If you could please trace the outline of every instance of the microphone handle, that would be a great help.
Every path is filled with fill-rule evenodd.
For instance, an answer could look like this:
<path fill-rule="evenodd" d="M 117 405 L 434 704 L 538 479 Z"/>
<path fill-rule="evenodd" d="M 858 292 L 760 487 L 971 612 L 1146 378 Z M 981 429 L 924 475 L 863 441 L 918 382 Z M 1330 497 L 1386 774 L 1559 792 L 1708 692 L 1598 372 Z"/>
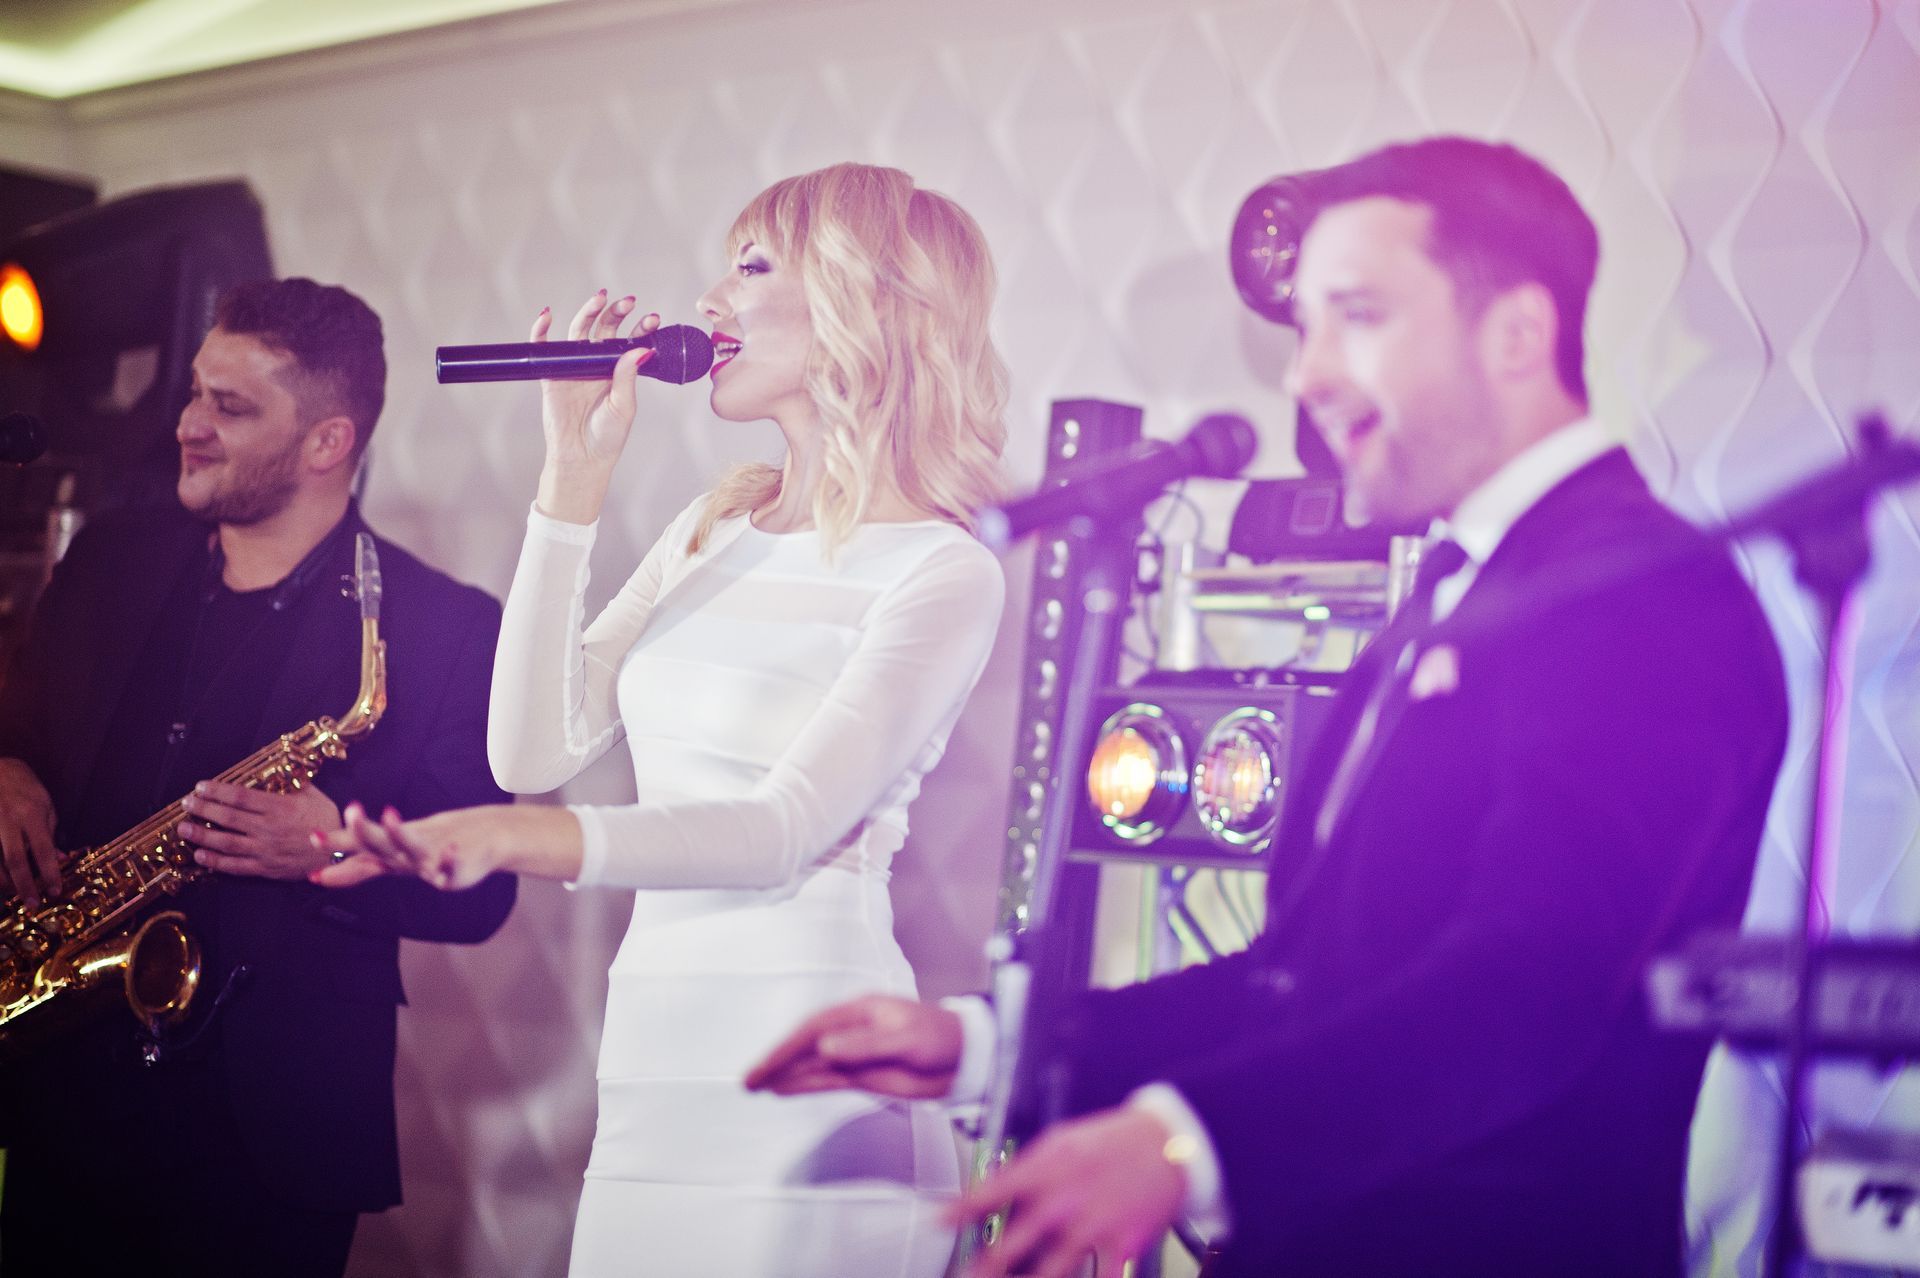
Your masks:
<path fill-rule="evenodd" d="M 1116 453 L 1090 461 L 1049 486 L 1001 507 L 1008 519 L 1008 533 L 1015 538 L 1081 514 L 1102 523 L 1135 513 L 1168 485 L 1191 473 L 1174 441 L 1147 438 Z"/>
<path fill-rule="evenodd" d="M 536 380 L 604 380 L 610 376 L 620 356 L 637 347 L 653 348 L 655 340 L 651 334 L 635 338 L 445 346 L 436 349 L 436 377 L 441 384 Z M 639 370 L 642 375 L 650 375 L 645 363 Z"/>

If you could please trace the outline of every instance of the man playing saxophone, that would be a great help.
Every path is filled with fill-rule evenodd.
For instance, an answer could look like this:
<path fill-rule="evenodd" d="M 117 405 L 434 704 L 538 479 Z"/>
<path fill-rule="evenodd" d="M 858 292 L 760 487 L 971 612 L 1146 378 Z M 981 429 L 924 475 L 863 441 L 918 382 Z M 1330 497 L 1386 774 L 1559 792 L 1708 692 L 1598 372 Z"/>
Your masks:
<path fill-rule="evenodd" d="M 397 878 L 330 893 L 305 881 L 320 861 L 309 834 L 338 826 L 347 801 L 420 813 L 502 800 L 484 760 L 485 707 L 500 608 L 493 600 L 379 541 L 389 707 L 376 729 L 305 787 L 279 794 L 213 779 L 268 741 L 353 704 L 361 675 L 361 619 L 349 583 L 361 521 L 350 486 L 385 397 L 380 319 L 347 290 L 298 279 L 243 285 L 227 293 L 193 365 L 193 392 L 179 419 L 179 508 L 107 516 L 84 530 L 57 571 L 0 694 L 0 882 L 32 907 L 59 888 L 61 852 L 103 844 L 186 794 L 180 831 L 205 873 L 176 899 L 203 951 L 202 985 L 184 1022 L 154 1035 L 121 1009 L 107 1009 L 11 1066 L 0 1083 L 7 1160 L 0 1209 L 0 1272 L 8 1274 L 340 1275 L 359 1215 L 400 1201 L 392 1084 L 400 939 L 483 941 L 506 919 L 515 889 L 504 875 L 453 895 Z"/>

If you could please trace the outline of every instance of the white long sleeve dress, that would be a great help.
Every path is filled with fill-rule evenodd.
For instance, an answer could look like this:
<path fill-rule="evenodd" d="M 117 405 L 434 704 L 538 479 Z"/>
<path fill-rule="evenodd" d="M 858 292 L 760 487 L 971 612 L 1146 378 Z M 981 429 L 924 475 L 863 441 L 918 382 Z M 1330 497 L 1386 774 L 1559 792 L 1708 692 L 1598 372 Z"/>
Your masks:
<path fill-rule="evenodd" d="M 893 936 L 887 879 L 923 776 L 936 762 L 988 655 L 1003 602 L 999 564 L 963 530 L 938 522 L 863 525 L 830 563 L 814 533 L 768 534 L 741 517 L 720 523 L 698 556 L 684 552 L 697 503 L 672 524 L 607 609 L 585 626 L 582 602 L 594 529 L 532 515 L 505 612 L 492 692 L 488 747 L 497 779 L 512 792 L 548 792 L 627 736 L 639 794 L 634 806 L 576 808 L 586 842 L 579 884 L 636 890 L 632 923 L 613 962 L 598 1070 L 599 1118 L 572 1242 L 571 1278 L 939 1275 L 953 1241 L 935 1217 L 959 1177 L 951 1133 L 938 1109 L 846 1094 L 784 1099 L 744 1091 L 745 1069 L 809 1013 L 864 992 L 915 995 L 914 978 Z"/>

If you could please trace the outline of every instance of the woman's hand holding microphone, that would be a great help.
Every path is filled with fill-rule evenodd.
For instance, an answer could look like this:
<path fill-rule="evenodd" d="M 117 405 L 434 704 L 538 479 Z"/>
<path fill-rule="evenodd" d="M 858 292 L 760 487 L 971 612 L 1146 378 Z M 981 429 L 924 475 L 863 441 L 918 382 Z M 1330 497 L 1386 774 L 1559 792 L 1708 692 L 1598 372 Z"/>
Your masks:
<path fill-rule="evenodd" d="M 564 522 L 586 524 L 597 520 L 616 463 L 630 431 L 636 409 L 637 368 L 654 357 L 653 349 L 640 347 L 621 355 L 608 381 L 543 380 L 542 411 L 546 453 L 536 500 L 541 513 Z M 607 340 L 622 336 L 619 330 L 636 306 L 632 295 L 611 301 L 603 288 L 588 298 L 569 323 L 570 340 Z M 547 341 L 553 315 L 549 307 L 536 316 L 529 339 L 536 343 Z M 643 315 L 627 336 L 651 333 L 660 327 L 659 314 Z"/>

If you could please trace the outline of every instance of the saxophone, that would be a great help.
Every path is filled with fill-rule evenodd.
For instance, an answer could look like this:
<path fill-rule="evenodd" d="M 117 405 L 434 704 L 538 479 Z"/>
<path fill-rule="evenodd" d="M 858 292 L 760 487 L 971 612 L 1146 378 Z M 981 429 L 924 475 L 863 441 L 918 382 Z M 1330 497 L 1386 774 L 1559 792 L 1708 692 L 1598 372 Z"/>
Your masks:
<path fill-rule="evenodd" d="M 93 1000 L 76 996 L 119 988 L 134 1014 L 153 1034 L 183 1018 L 202 979 L 199 946 L 179 910 L 148 913 L 150 907 L 211 872 L 193 862 L 193 847 L 176 832 L 185 812 L 178 800 L 110 842 L 74 855 L 63 868 L 59 885 L 36 909 L 15 898 L 0 919 L 0 1055 L 12 1055 L 77 1018 Z M 310 783 L 326 760 L 346 757 L 348 741 L 372 731 L 386 708 L 385 646 L 378 629 L 381 581 L 373 538 L 360 532 L 356 544 L 355 587 L 361 614 L 361 684 L 355 702 L 339 721 L 324 716 L 278 738 L 219 775 L 216 780 L 277 793 L 296 792 Z"/>

